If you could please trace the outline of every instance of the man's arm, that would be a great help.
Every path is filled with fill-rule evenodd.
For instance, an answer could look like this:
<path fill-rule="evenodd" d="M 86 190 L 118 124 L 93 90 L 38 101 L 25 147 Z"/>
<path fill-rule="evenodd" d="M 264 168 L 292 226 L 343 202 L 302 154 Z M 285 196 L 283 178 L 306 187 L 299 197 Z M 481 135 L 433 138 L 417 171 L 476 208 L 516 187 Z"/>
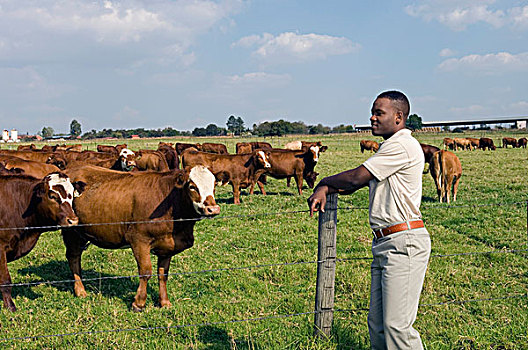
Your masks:
<path fill-rule="evenodd" d="M 338 174 L 327 177 L 321 180 L 314 190 L 314 192 L 308 199 L 308 205 L 310 209 L 310 216 L 313 216 L 313 212 L 319 210 L 324 211 L 324 207 L 326 203 L 326 195 L 335 193 L 346 194 L 350 194 L 365 186 L 367 186 L 370 180 L 374 179 L 374 177 L 362 164 L 360 166 L 354 169 L 348 170 Z"/>

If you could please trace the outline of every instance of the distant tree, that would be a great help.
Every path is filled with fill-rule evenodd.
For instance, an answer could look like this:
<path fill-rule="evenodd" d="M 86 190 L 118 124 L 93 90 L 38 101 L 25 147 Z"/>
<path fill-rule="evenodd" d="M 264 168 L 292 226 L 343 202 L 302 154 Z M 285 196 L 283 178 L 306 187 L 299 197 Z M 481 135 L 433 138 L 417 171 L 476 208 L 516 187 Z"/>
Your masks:
<path fill-rule="evenodd" d="M 231 115 L 228 119 L 226 123 L 227 127 L 228 130 L 236 135 L 240 135 L 245 129 L 244 122 L 242 118 Z"/>
<path fill-rule="evenodd" d="M 420 117 L 416 114 L 410 114 L 406 121 L 406 127 L 414 131 L 415 130 L 423 129 L 422 128 L 422 118 Z"/>
<path fill-rule="evenodd" d="M 309 126 L 309 133 L 312 134 L 326 134 L 330 133 L 331 129 L 328 127 L 324 126 L 320 123 L 314 126 Z"/>
<path fill-rule="evenodd" d="M 198 128 L 198 127 L 194 129 L 192 133 L 193 136 L 207 136 L 207 132 L 205 128 Z"/>
<path fill-rule="evenodd" d="M 41 132 L 43 137 L 46 138 L 51 138 L 54 134 L 54 129 L 51 127 L 44 127 Z"/>
<path fill-rule="evenodd" d="M 77 137 L 77 136 L 81 135 L 82 131 L 81 130 L 81 124 L 75 119 L 71 121 L 70 126 L 70 135 L 73 136 Z"/>
<path fill-rule="evenodd" d="M 217 136 L 221 134 L 223 130 L 216 125 L 214 124 L 210 124 L 205 128 L 206 132 L 206 136 Z"/>

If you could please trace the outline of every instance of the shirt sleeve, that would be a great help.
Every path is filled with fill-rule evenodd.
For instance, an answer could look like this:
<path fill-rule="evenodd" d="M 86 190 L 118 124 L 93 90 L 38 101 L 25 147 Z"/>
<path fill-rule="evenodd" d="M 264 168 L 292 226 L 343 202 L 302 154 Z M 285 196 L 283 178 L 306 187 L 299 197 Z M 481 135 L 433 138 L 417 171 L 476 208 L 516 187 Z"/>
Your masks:
<path fill-rule="evenodd" d="M 407 165 L 410 161 L 408 154 L 404 147 L 398 142 L 392 142 L 387 144 L 383 144 L 376 153 L 364 162 L 363 165 L 378 181 L 382 181 Z"/>

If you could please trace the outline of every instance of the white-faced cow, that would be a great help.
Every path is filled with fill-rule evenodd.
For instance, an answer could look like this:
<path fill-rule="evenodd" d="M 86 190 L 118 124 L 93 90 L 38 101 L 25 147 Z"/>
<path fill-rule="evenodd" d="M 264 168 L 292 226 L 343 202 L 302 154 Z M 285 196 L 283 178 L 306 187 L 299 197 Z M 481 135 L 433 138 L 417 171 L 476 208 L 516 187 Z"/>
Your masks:
<path fill-rule="evenodd" d="M 166 286 L 171 257 L 192 246 L 194 242 L 193 230 L 196 222 L 200 217 L 219 215 L 220 207 L 215 203 L 214 192 L 215 176 L 204 166 L 197 166 L 187 170 L 177 170 L 166 172 L 119 172 L 93 166 L 85 166 L 67 170 L 70 177 L 88 183 L 82 196 L 76 199 L 73 204 L 81 224 L 89 224 L 63 230 L 63 237 L 66 247 L 66 256 L 74 278 L 74 291 L 76 296 L 85 296 L 86 292 L 81 279 L 81 254 L 88 241 L 101 248 L 112 249 L 131 247 L 138 266 L 140 281 L 132 306 L 133 310 L 140 311 L 145 307 L 147 294 L 147 283 L 153 273 L 150 252 L 158 257 L 159 301 L 162 307 L 170 307 Z"/>
<path fill-rule="evenodd" d="M 0 289 L 2 293 L 4 307 L 12 311 L 17 310 L 11 296 L 11 278 L 7 267 L 7 263 L 18 259 L 28 254 L 36 244 L 42 232 L 57 230 L 55 226 L 72 226 L 78 224 L 78 218 L 72 208 L 73 197 L 78 195 L 82 190 L 85 184 L 78 182 L 72 184 L 67 176 L 61 173 L 53 173 L 48 175 L 43 179 L 37 179 L 33 177 L 24 175 L 14 175 L 0 176 L 0 196 L 3 200 L 0 206 Z"/>

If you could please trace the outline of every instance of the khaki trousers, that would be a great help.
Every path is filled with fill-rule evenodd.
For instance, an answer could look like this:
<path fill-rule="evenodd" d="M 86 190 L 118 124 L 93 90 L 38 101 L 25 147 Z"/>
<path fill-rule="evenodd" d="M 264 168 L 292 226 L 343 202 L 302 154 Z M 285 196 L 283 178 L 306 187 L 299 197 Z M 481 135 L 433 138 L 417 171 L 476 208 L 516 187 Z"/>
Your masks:
<path fill-rule="evenodd" d="M 373 261 L 371 265 L 371 291 L 370 308 L 368 318 L 369 331 L 372 349 L 423 349 L 421 339 L 417 330 L 412 327 L 416 318 L 420 296 L 431 250 L 430 236 L 425 228 L 421 228 L 400 232 L 373 241 L 372 246 Z"/>

